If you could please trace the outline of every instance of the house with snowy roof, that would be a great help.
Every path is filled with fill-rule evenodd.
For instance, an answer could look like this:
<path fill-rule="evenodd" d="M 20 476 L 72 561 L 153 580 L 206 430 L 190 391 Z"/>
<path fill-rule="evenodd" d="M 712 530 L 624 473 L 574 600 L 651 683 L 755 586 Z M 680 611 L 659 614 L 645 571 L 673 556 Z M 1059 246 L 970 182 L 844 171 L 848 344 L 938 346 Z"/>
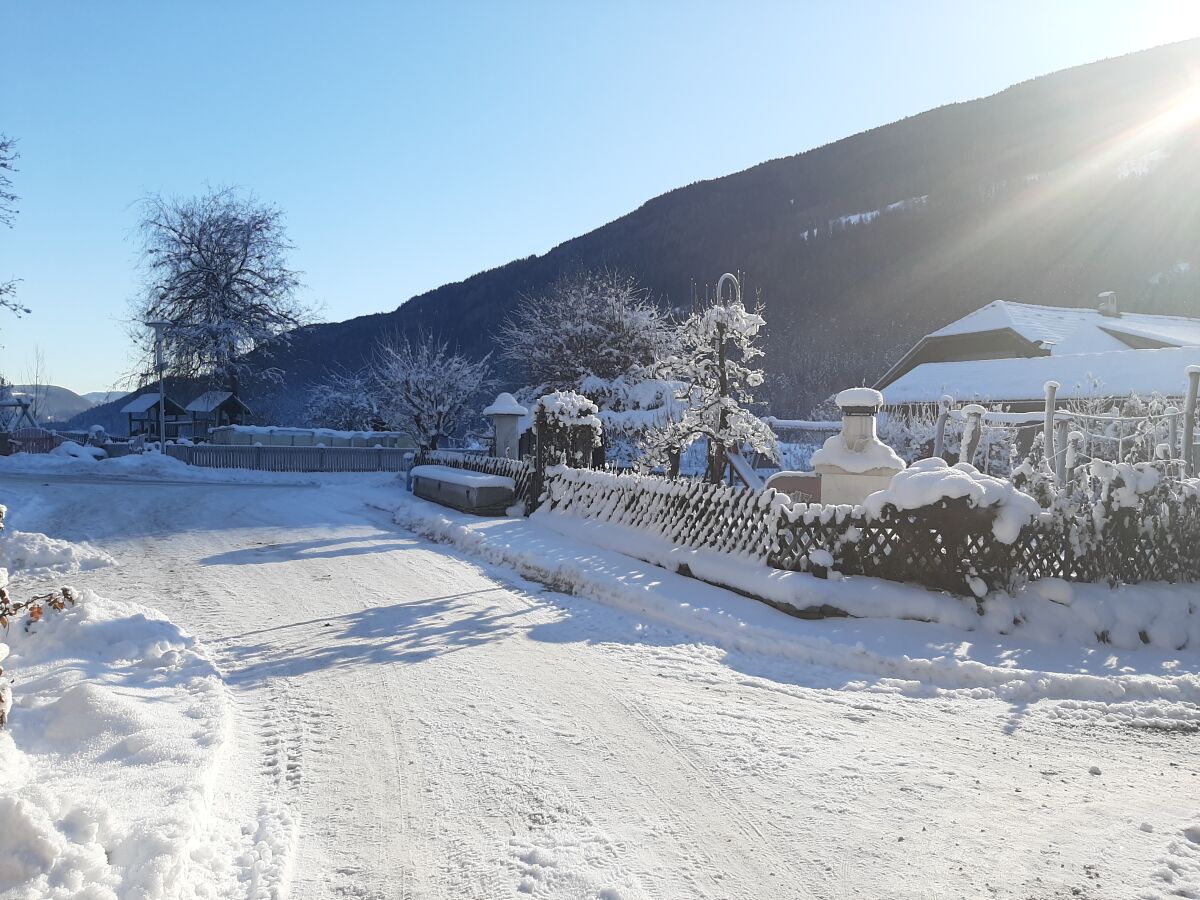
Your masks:
<path fill-rule="evenodd" d="M 246 419 L 251 413 L 250 409 L 234 392 L 209 390 L 203 393 L 186 405 L 186 411 L 191 415 L 193 436 L 200 437 L 207 435 L 212 428 L 246 424 Z"/>
<path fill-rule="evenodd" d="M 874 386 L 886 395 L 889 406 L 934 403 L 947 394 L 958 402 L 978 401 L 1007 405 L 1017 411 L 1041 407 L 1046 381 L 1059 382 L 1059 399 L 1121 398 L 1133 393 L 1182 397 L 1187 389 L 1187 366 L 1200 365 L 1200 318 L 1120 312 L 1113 293 L 1104 293 L 1096 308 L 1066 308 L 998 300 L 922 338 Z"/>
<path fill-rule="evenodd" d="M 158 440 L 159 432 L 159 416 L 160 394 L 156 391 L 145 391 L 134 396 L 127 401 L 120 411 L 127 416 L 128 426 L 128 433 L 131 437 L 141 435 L 152 440 Z M 180 428 L 188 422 L 184 408 L 168 396 L 165 400 L 163 417 L 167 440 L 176 439 L 180 436 Z"/>

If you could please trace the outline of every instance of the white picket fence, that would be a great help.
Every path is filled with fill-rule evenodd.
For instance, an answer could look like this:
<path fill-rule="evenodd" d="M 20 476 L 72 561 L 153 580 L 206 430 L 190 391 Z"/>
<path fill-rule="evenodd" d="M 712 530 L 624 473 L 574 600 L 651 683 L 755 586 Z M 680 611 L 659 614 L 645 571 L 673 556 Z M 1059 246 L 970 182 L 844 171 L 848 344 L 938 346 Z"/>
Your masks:
<path fill-rule="evenodd" d="M 378 447 L 367 448 L 349 447 L 285 447 L 202 444 L 192 446 L 168 444 L 166 448 L 167 455 L 193 466 L 211 468 L 232 468 L 274 472 L 404 472 L 411 464 L 414 451 L 409 449 Z"/>

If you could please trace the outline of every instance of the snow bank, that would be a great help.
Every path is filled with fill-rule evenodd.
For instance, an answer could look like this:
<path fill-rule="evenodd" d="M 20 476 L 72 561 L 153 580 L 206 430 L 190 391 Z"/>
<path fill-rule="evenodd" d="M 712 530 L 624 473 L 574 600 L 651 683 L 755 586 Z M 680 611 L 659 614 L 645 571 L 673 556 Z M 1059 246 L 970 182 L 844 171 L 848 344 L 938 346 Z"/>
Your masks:
<path fill-rule="evenodd" d="M 49 537 L 43 534 L 22 532 L 9 529 L 0 533 L 0 569 L 5 569 L 11 574 L 38 576 L 53 572 L 71 574 L 115 564 L 113 558 L 103 551 L 86 544 L 76 544 Z"/>
<path fill-rule="evenodd" d="M 983 616 L 957 598 L 866 577 L 827 582 L 807 574 L 767 570 L 761 565 L 703 551 L 683 551 L 624 528 L 541 511 L 530 519 L 474 519 L 405 495 L 394 511 L 396 523 L 435 540 L 444 541 L 561 591 L 583 595 L 683 631 L 729 651 L 769 654 L 805 664 L 833 667 L 874 677 L 873 689 L 921 695 L 955 693 L 974 698 L 993 697 L 1016 703 L 1056 700 L 1061 716 L 1117 721 L 1144 727 L 1200 727 L 1200 662 L 1142 646 L 1117 654 L 1117 650 L 1023 641 L 1037 632 L 1002 622 L 1005 611 Z M 815 622 L 784 615 L 762 603 L 675 573 L 684 565 L 698 577 L 737 586 L 747 576 L 760 594 L 765 586 L 773 600 L 800 608 L 838 607 L 867 615 L 894 617 L 886 621 L 831 619 Z M 1154 588 L 1130 588 L 1134 602 L 1156 593 Z M 662 559 L 663 568 L 646 568 L 634 559 Z M 1088 605 L 1093 585 L 1071 599 Z M 976 644 L 966 638 L 972 630 L 989 634 Z M 1083 625 L 1070 627 L 1072 637 L 1086 638 Z M 1161 603 L 1178 613 L 1183 599 Z M 1190 593 L 1195 604 L 1194 589 L 1173 589 L 1179 594 Z M 1173 590 L 1160 586 L 1160 600 Z M 1067 633 L 1068 617 L 1057 621 Z M 912 618 L 931 624 L 895 620 Z"/>
<path fill-rule="evenodd" d="M 311 483 L 314 479 L 308 474 L 263 472 L 240 469 L 222 469 L 193 467 L 172 457 L 154 451 L 108 459 L 47 454 L 20 453 L 0 458 L 0 474 L 77 475 L 133 481 L 182 481 L 240 483 Z"/>
<path fill-rule="evenodd" d="M 0 732 L 0 892 L 12 900 L 106 900 L 110 898 L 185 898 L 211 896 L 210 887 L 220 873 L 222 853 L 214 852 L 210 806 L 221 752 L 229 727 L 229 709 L 223 685 L 205 649 L 156 612 L 137 605 L 106 600 L 84 590 L 81 603 L 60 613 L 52 612 L 29 630 L 11 628 L 6 638 L 12 650 L 6 668 L 17 678 L 16 700 L 8 726 Z"/>

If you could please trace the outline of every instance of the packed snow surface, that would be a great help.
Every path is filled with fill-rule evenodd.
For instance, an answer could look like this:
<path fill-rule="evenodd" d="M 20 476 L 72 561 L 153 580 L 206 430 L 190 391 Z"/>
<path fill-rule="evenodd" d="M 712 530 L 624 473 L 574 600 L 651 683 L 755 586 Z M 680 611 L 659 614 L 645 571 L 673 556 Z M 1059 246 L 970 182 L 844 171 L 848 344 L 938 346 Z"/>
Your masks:
<path fill-rule="evenodd" d="M 832 466 L 847 472 L 858 474 L 881 470 L 883 474 L 904 469 L 906 463 L 891 447 L 876 438 L 866 438 L 856 441 L 854 446 L 848 446 L 844 435 L 840 433 L 828 437 L 819 449 L 811 455 L 811 466 Z"/>
<path fill-rule="evenodd" d="M 195 897 L 654 898 L 872 897 L 1163 898 L 1199 892 L 1195 753 L 1197 656 L 1191 651 L 1032 639 L 1029 634 L 889 618 L 805 621 L 610 548 L 580 519 L 475 519 L 414 499 L 393 477 L 319 477 L 313 486 L 128 482 L 72 472 L 24 474 L 0 466 L 0 495 L 10 507 L 10 527 L 101 547 L 120 563 L 70 576 L 79 587 L 161 608 L 179 627 L 203 638 L 230 699 L 223 762 L 189 832 L 162 830 L 146 846 L 187 846 L 188 871 L 217 873 L 192 892 Z M 195 736 L 173 730 L 171 713 L 162 732 L 190 771 L 201 771 Z M 149 816 L 168 817 L 197 782 L 174 773 L 180 792 L 159 805 L 135 795 Z M 827 582 L 804 575 L 805 582 L 868 602 L 880 583 Z M 113 832 L 99 826 L 79 865 L 97 865 L 97 897 L 113 891 L 92 848 Z M 118 759 L 113 778 L 141 777 L 148 794 L 158 771 Z M 134 805 L 118 789 L 104 797 L 118 817 Z M 48 813 L 39 828 L 66 830 L 73 819 Z M 1054 603 L 1082 603 L 1062 587 Z"/>

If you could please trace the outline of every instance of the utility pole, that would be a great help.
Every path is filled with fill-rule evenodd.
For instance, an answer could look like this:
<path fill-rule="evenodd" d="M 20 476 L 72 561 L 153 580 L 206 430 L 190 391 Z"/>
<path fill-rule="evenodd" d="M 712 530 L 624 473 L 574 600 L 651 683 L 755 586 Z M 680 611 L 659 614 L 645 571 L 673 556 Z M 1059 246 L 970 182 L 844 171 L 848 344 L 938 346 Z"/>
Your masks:
<path fill-rule="evenodd" d="M 166 328 L 170 325 L 169 321 L 162 319 L 155 319 L 144 322 L 154 330 L 155 365 L 159 386 L 158 417 L 158 433 L 160 452 L 165 453 L 165 390 L 163 342 Z"/>

